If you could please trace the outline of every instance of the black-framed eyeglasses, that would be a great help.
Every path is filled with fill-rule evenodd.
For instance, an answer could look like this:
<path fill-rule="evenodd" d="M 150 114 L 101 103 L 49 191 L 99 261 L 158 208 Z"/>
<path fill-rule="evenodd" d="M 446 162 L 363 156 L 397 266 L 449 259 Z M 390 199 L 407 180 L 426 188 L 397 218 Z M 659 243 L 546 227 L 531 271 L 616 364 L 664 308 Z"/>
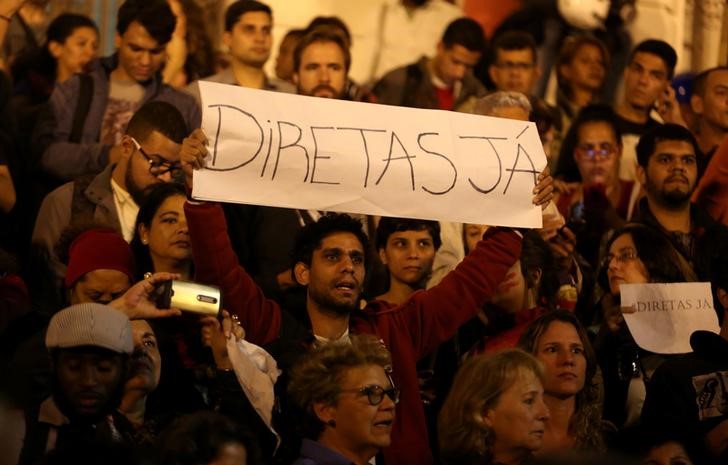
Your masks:
<path fill-rule="evenodd" d="M 173 176 L 181 171 L 181 164 L 177 162 L 161 161 L 150 155 L 144 150 L 135 138 L 131 137 L 131 139 L 135 147 L 149 163 L 149 173 L 158 177 L 170 172 Z"/>
<path fill-rule="evenodd" d="M 385 395 L 391 399 L 395 404 L 399 402 L 399 389 L 393 387 L 386 389 L 378 385 L 368 385 L 363 387 L 354 389 L 341 390 L 341 392 L 348 392 L 357 393 L 363 396 L 366 396 L 371 406 L 379 406 L 383 401 Z"/>

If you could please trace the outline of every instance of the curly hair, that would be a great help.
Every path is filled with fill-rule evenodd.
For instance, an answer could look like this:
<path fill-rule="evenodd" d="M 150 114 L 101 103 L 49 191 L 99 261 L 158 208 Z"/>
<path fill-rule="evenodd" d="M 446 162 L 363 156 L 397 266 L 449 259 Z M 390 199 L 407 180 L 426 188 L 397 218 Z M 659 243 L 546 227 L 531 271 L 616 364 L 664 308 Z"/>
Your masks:
<path fill-rule="evenodd" d="M 493 446 L 496 439 L 492 430 L 484 421 L 483 412 L 495 407 L 503 393 L 518 380 L 523 373 L 533 372 L 543 383 L 543 367 L 535 357 L 520 349 L 507 349 L 490 355 L 478 356 L 468 359 L 459 370 L 438 417 L 438 433 L 441 455 L 444 465 L 460 465 L 482 463 L 489 463 L 493 457 Z"/>
<path fill-rule="evenodd" d="M 570 421 L 569 432 L 575 439 L 577 448 L 599 452 L 605 451 L 605 446 L 600 427 L 602 419 L 602 410 L 603 396 L 596 355 L 590 343 L 586 330 L 573 313 L 563 310 L 557 310 L 546 313 L 531 323 L 526 329 L 519 340 L 518 347 L 537 357 L 540 339 L 552 323 L 557 321 L 571 324 L 575 329 L 582 343 L 586 360 L 586 372 L 584 388 L 576 396 L 576 405 L 574 414 Z"/>
<path fill-rule="evenodd" d="M 391 369 L 391 355 L 381 340 L 371 335 L 352 335 L 350 343 L 332 343 L 320 345 L 307 354 L 291 371 L 288 392 L 296 414 L 293 418 L 300 418 L 299 426 L 304 437 L 316 440 L 324 430 L 325 425 L 314 412 L 314 404 L 336 405 L 340 394 L 342 381 L 349 369 L 371 365 L 380 366 L 388 373 Z"/>

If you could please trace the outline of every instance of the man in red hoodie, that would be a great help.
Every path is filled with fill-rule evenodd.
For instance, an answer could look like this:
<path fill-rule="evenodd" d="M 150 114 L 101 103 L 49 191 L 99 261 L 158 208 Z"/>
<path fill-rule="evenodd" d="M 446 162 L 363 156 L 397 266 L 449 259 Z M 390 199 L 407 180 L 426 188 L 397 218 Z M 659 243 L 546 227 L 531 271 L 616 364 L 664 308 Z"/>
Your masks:
<path fill-rule="evenodd" d="M 188 201 L 185 206 L 198 281 L 220 286 L 228 310 L 237 315 L 246 332 L 246 340 L 264 346 L 275 356 L 284 371 L 313 344 L 348 340 L 350 332 L 374 334 L 382 340 L 392 354 L 394 383 L 402 393 L 392 431 L 392 445 L 382 451 L 387 465 L 430 465 L 435 462 L 429 444 L 425 418 L 419 391 L 416 363 L 454 335 L 459 326 L 468 321 L 495 291 L 509 269 L 520 256 L 521 234 L 508 228 L 490 228 L 476 247 L 461 264 L 432 289 L 416 292 L 401 305 L 383 307 L 380 302 L 361 307 L 360 298 L 365 276 L 367 241 L 360 222 L 344 214 L 327 215 L 302 229 L 296 240 L 292 271 L 296 281 L 307 288 L 306 305 L 309 327 L 303 327 L 275 302 L 267 298 L 246 271 L 239 265 L 230 245 L 222 209 L 219 204 Z M 191 189 L 193 169 L 204 167 L 206 136 L 198 129 L 192 135 L 199 143 L 194 150 L 186 150 L 182 157 L 188 185 Z M 534 204 L 546 205 L 552 197 L 552 178 L 542 173 L 534 190 Z"/>

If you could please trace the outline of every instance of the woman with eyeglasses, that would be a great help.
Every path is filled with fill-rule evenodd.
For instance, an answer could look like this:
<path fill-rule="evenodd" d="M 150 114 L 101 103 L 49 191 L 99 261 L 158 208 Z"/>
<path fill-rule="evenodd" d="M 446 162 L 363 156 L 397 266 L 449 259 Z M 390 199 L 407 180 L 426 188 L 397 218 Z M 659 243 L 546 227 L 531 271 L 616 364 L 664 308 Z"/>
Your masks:
<path fill-rule="evenodd" d="M 620 304 L 620 285 L 625 284 L 695 282 L 697 278 L 690 266 L 662 233 L 642 224 L 629 224 L 613 232 L 606 244 L 606 253 L 602 259 L 599 277 L 600 285 L 605 292 L 599 304 L 603 320 L 599 334 L 595 342 L 595 348 L 604 379 L 605 395 L 605 417 L 619 427 L 632 426 L 639 418 L 645 396 L 645 383 L 666 356 L 646 352 L 638 347 L 624 321 Z"/>
<path fill-rule="evenodd" d="M 602 394 L 601 377 L 597 375 L 598 367 L 596 357 L 585 329 L 573 313 L 561 309 L 546 314 L 531 323 L 522 335 L 518 346 L 535 356 L 544 366 L 544 400 L 552 415 L 546 425 L 542 453 L 567 452 L 573 449 L 592 452 L 604 452 L 605 446 L 602 434 Z"/>
<path fill-rule="evenodd" d="M 577 250 L 591 265 L 595 266 L 598 255 L 598 245 L 602 235 L 606 231 L 623 225 L 631 215 L 631 205 L 637 198 L 632 192 L 640 187 L 633 181 L 624 181 L 619 179 L 619 169 L 622 151 L 621 136 L 615 113 L 610 107 L 602 105 L 590 105 L 582 110 L 574 121 L 564 141 L 556 175 L 565 182 L 557 183 L 558 193 L 554 201 L 567 222 L 567 226 L 575 238 Z M 568 240 L 568 235 L 560 239 Z"/>
<path fill-rule="evenodd" d="M 446 400 L 439 414 L 438 431 L 442 463 L 446 465 L 519 465 L 524 463 L 537 451 L 541 449 L 550 411 L 544 401 L 544 376 L 542 364 L 533 356 L 519 349 L 507 349 L 490 355 L 478 356 L 467 360 L 459 370 Z"/>
<path fill-rule="evenodd" d="M 398 401 L 399 391 L 393 384 L 391 373 L 391 356 L 380 340 L 370 335 L 352 335 L 350 343 L 331 343 L 317 346 L 291 370 L 288 394 L 296 413 L 292 418 L 298 418 L 300 430 L 303 437 L 299 458 L 293 465 L 355 464 L 365 465 L 383 448 L 390 445 L 390 437 L 395 414 L 395 405 Z"/>

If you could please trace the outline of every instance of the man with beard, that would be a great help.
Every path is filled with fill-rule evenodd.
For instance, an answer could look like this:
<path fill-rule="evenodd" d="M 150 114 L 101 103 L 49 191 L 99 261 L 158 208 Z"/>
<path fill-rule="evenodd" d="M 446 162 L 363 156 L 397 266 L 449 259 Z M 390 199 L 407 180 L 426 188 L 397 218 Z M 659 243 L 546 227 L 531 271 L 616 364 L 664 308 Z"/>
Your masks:
<path fill-rule="evenodd" d="M 137 214 L 144 189 L 158 182 L 170 182 L 180 173 L 179 154 L 185 147 L 183 140 L 187 135 L 187 126 L 180 112 L 172 104 L 157 101 L 146 104 L 134 114 L 121 141 L 122 154 L 118 163 L 110 165 L 99 174 L 84 176 L 65 184 L 48 194 L 41 205 L 32 238 L 33 245 L 40 248 L 50 262 L 51 270 L 58 279 L 59 287 L 65 272 L 65 266 L 59 261 L 54 248 L 62 232 L 70 225 L 93 222 L 107 226 L 119 232 L 128 242 L 132 238 Z"/>
<path fill-rule="evenodd" d="M 18 440 L 7 453 L 11 463 L 27 464 L 36 463 L 50 450 L 64 451 L 127 440 L 130 427 L 128 421 L 117 411 L 128 367 L 128 358 L 133 349 L 131 325 L 127 316 L 112 308 L 92 302 L 69 307 L 55 314 L 49 324 L 46 336 L 46 347 L 49 353 L 52 369 L 53 394 L 37 407 L 26 411 L 24 417 L 17 417 L 14 429 L 18 434 Z"/>
<path fill-rule="evenodd" d="M 333 28 L 321 25 L 305 35 L 298 44 L 294 52 L 294 66 L 293 81 L 296 86 L 298 94 L 310 96 L 339 99 L 343 97 L 346 87 L 351 61 L 350 51 L 344 38 Z"/>
<path fill-rule="evenodd" d="M 688 129 L 680 125 L 672 124 L 664 124 L 648 130 L 640 139 L 636 149 L 638 165 L 636 172 L 637 179 L 643 185 L 646 195 L 639 203 L 639 213 L 635 220 L 658 229 L 668 237 L 676 248 L 691 265 L 700 279 L 710 280 L 711 248 L 728 240 L 728 229 L 715 221 L 703 210 L 691 202 L 691 196 L 696 186 L 698 175 L 697 157 L 700 152 L 696 139 Z"/>
<path fill-rule="evenodd" d="M 382 452 L 388 465 L 418 464 L 428 465 L 433 463 L 415 363 L 430 353 L 440 344 L 453 336 L 458 327 L 470 319 L 494 292 L 510 268 L 520 256 L 520 234 L 507 228 L 490 228 L 475 248 L 455 270 L 445 277 L 440 285 L 426 291 L 415 292 L 401 304 L 382 309 L 376 304 L 361 307 L 361 294 L 365 278 L 367 238 L 359 221 L 345 214 L 328 214 L 302 228 L 296 238 L 291 261 L 293 274 L 297 283 L 306 288 L 304 324 L 298 323 L 294 317 L 265 295 L 244 268 L 240 266 L 230 244 L 222 208 L 214 203 L 186 202 L 185 207 L 198 281 L 219 285 L 230 312 L 238 316 L 249 342 L 266 347 L 276 358 L 284 373 L 313 344 L 348 342 L 350 333 L 374 334 L 380 338 L 393 355 L 393 380 L 402 391 L 402 400 L 397 407 L 398 414 L 392 427 L 392 445 Z M 192 171 L 204 167 L 205 153 L 182 152 L 182 162 L 188 185 L 192 188 Z M 547 204 L 552 197 L 552 179 L 542 173 L 534 190 L 534 205 Z M 285 463 L 285 452 L 298 451 L 293 441 L 282 449 L 281 463 Z M 278 424 L 286 441 L 292 425 L 285 421 Z M 286 399 L 283 395 L 284 412 Z"/>

